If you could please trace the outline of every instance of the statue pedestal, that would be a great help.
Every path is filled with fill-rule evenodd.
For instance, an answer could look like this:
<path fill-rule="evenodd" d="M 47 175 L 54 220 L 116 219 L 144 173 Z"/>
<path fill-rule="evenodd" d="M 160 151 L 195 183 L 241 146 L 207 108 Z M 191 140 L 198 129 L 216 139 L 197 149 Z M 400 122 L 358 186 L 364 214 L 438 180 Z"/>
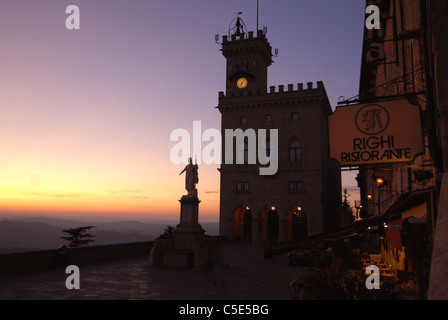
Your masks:
<path fill-rule="evenodd" d="M 196 197 L 190 196 L 183 196 L 179 202 L 181 203 L 180 218 L 180 222 L 176 228 L 194 228 L 198 227 L 202 229 L 198 222 L 198 213 L 200 200 Z"/>
<path fill-rule="evenodd" d="M 179 200 L 181 204 L 180 213 L 180 223 L 176 226 L 170 239 L 165 244 L 156 244 L 152 251 L 151 250 L 150 261 L 151 265 L 161 265 L 171 267 L 197 267 L 201 264 L 197 261 L 198 255 L 198 244 L 203 242 L 205 231 L 198 222 L 198 216 L 200 199 L 193 195 L 187 195 L 189 196 L 184 196 Z"/>
<path fill-rule="evenodd" d="M 174 230 L 174 245 L 176 249 L 181 250 L 194 250 L 194 243 L 195 239 L 204 235 L 205 231 L 198 222 L 198 210 L 200 201 L 197 197 L 189 196 L 183 196 L 180 201 L 181 205 L 180 216 L 180 222 Z"/>

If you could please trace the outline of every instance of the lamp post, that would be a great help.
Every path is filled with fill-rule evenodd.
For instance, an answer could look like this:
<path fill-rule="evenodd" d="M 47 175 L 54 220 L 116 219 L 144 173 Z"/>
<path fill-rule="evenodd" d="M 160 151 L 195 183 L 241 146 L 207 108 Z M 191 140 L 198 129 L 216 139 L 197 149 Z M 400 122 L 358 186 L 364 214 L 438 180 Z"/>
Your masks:
<path fill-rule="evenodd" d="M 378 189 L 378 215 L 381 215 L 381 189 L 384 183 L 384 179 L 381 177 L 377 177 L 376 182 Z"/>
<path fill-rule="evenodd" d="M 355 207 L 357 211 L 356 214 L 356 220 L 362 220 L 361 215 L 361 213 L 362 205 L 360 200 L 355 200 Z"/>

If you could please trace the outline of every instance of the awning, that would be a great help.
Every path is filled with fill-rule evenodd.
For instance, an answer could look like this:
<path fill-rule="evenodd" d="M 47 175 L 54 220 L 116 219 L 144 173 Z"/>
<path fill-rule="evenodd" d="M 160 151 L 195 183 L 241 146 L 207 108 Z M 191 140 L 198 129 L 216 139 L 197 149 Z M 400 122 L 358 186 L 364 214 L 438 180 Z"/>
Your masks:
<path fill-rule="evenodd" d="M 400 219 L 391 221 L 386 224 L 385 229 L 385 239 L 387 243 L 399 250 L 402 250 L 403 245 L 402 242 L 401 231 L 403 222 L 407 220 L 407 218 L 403 219 Z"/>
<path fill-rule="evenodd" d="M 353 222 L 349 225 L 338 230 L 333 232 L 311 236 L 306 239 L 307 241 L 312 240 L 333 239 L 344 239 L 352 237 L 356 235 L 360 232 L 365 231 L 367 228 L 376 226 L 383 223 L 384 216 L 372 216 L 374 217 L 365 218 L 361 220 Z"/>
<path fill-rule="evenodd" d="M 435 189 L 432 187 L 424 189 L 408 192 L 401 195 L 394 201 L 392 205 L 390 205 L 383 215 L 391 215 L 395 213 L 400 213 L 408 210 L 411 208 L 416 207 L 426 202 L 430 199 L 430 195 Z"/>
<path fill-rule="evenodd" d="M 403 246 L 401 233 L 403 229 L 403 224 L 411 225 L 414 224 L 419 224 L 426 223 L 426 218 L 404 217 L 405 218 L 390 221 L 385 224 L 385 240 L 392 246 L 399 250 L 401 250 Z"/>

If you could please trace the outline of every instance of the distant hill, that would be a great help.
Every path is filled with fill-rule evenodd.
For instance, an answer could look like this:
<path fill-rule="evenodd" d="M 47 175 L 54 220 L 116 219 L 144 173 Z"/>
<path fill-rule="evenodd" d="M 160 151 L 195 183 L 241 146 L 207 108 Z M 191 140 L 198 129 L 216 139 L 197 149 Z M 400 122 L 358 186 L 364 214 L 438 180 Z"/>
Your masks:
<path fill-rule="evenodd" d="M 48 217 L 20 217 L 20 220 L 15 220 L 10 217 L 8 219 L 0 220 L 0 253 L 29 251 L 54 249 L 68 242 L 60 237 L 68 235 L 61 230 L 85 226 L 96 226 L 89 232 L 95 236 L 95 242 L 89 245 L 103 245 L 107 244 L 149 241 L 153 240 L 161 234 L 168 225 L 174 226 L 179 222 L 150 223 L 131 220 L 127 221 L 105 222 L 97 222 Z M 202 227 L 206 230 L 206 234 L 211 235 L 219 234 L 218 223 L 201 223 Z"/>
<path fill-rule="evenodd" d="M 56 226 L 41 222 L 8 221 L 0 221 L 0 252 L 21 251 L 28 251 L 55 248 L 64 243 L 64 240 L 58 237 L 62 236 L 61 228 Z"/>

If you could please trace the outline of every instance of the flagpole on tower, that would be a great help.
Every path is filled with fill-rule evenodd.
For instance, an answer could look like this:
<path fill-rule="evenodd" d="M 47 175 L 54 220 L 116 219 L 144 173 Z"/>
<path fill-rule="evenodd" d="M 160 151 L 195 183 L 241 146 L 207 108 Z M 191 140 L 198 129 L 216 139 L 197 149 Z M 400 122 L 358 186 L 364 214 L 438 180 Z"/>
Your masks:
<path fill-rule="evenodd" d="M 259 0 L 257 0 L 257 25 L 256 32 L 258 32 L 259 22 Z"/>

